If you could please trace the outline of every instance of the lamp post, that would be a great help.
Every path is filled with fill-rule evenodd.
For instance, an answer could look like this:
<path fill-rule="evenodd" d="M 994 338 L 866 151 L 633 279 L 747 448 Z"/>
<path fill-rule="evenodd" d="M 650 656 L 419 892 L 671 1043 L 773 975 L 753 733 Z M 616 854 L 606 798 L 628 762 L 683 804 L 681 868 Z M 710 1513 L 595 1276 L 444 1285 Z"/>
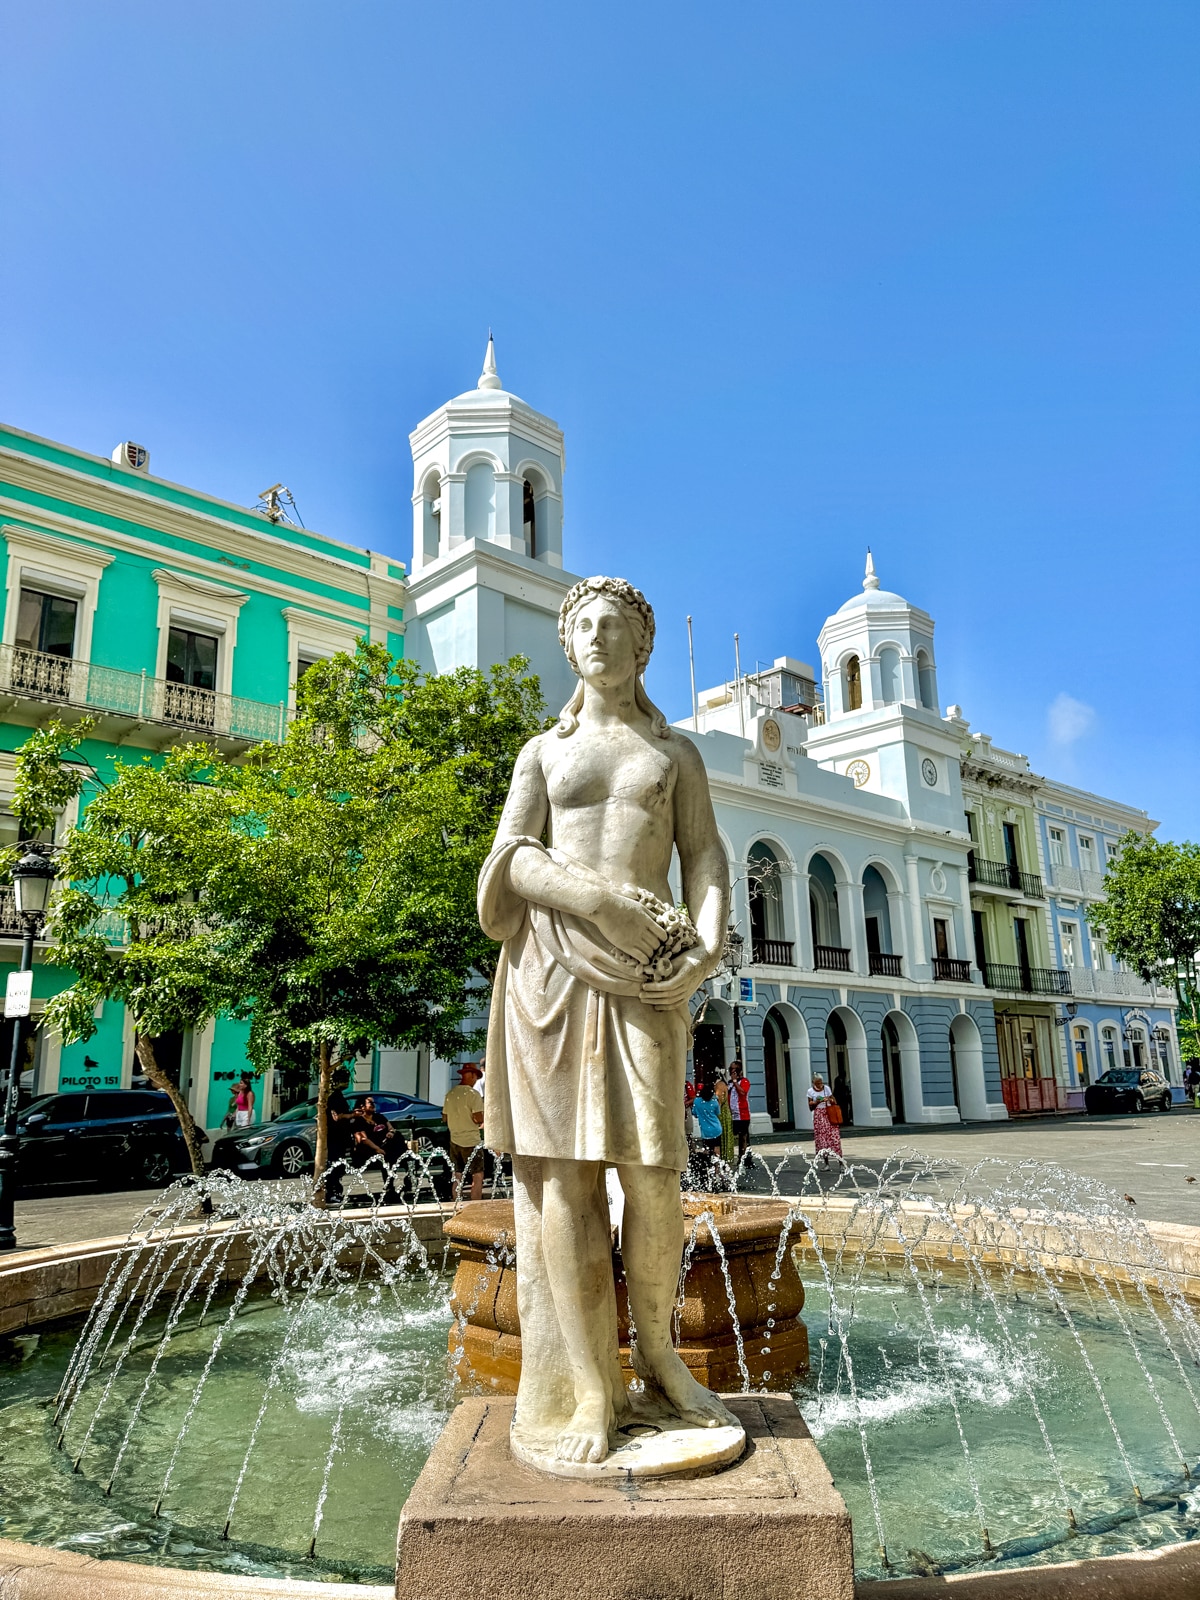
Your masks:
<path fill-rule="evenodd" d="M 722 957 L 722 965 L 730 973 L 733 984 L 733 1005 L 736 1054 L 744 1069 L 744 1053 L 739 1004 L 740 988 L 738 976 L 742 964 L 745 942 L 744 937 L 732 923 L 728 926 Z"/>
<path fill-rule="evenodd" d="M 12 1041 L 8 1071 L 2 1090 L 3 1131 L 0 1135 L 0 1251 L 16 1248 L 14 1209 L 18 1147 L 17 1120 L 21 1034 L 21 1018 L 13 1017 L 12 1022 Z M 54 864 L 34 846 L 30 846 L 13 869 L 13 887 L 16 910 L 24 926 L 20 972 L 29 971 L 32 966 L 34 941 L 45 917 L 56 870 Z"/>

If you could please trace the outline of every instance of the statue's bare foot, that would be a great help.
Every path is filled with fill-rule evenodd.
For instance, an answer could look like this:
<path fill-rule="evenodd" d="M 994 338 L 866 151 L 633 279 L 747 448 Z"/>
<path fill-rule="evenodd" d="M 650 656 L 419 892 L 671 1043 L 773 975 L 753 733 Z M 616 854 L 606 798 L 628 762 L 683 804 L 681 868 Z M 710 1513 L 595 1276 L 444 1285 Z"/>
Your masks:
<path fill-rule="evenodd" d="M 606 1396 L 586 1397 L 579 1402 L 567 1427 L 560 1433 L 556 1442 L 555 1453 L 558 1460 L 587 1463 L 599 1463 L 609 1454 L 609 1429 L 612 1418 L 612 1410 Z"/>
<path fill-rule="evenodd" d="M 654 1359 L 646 1358 L 636 1345 L 631 1356 L 634 1370 L 644 1383 L 648 1397 L 663 1399 L 683 1421 L 697 1427 L 740 1426 L 738 1420 L 723 1404 L 718 1396 L 697 1382 L 675 1350 L 669 1349 Z"/>

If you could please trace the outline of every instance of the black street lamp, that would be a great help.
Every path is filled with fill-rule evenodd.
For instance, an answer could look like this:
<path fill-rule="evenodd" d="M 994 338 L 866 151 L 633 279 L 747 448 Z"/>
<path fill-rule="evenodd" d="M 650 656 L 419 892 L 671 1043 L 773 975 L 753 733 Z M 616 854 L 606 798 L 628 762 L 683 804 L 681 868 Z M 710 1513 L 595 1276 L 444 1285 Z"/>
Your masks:
<path fill-rule="evenodd" d="M 2 1090 L 3 1131 L 0 1135 L 0 1251 L 16 1248 L 14 1209 L 18 1147 L 17 1120 L 21 1037 L 21 1018 L 13 1017 L 12 1021 L 12 1042 L 8 1071 Z M 31 971 L 34 941 L 45 919 L 51 891 L 56 874 L 54 863 L 31 845 L 13 869 L 13 891 L 16 910 L 24 926 L 20 973 Z"/>
<path fill-rule="evenodd" d="M 733 1005 L 736 1055 L 745 1072 L 745 1062 L 739 1005 L 740 987 L 738 975 L 743 961 L 745 938 L 732 923 L 728 927 L 722 954 L 722 967 L 731 975 L 733 987 Z"/>

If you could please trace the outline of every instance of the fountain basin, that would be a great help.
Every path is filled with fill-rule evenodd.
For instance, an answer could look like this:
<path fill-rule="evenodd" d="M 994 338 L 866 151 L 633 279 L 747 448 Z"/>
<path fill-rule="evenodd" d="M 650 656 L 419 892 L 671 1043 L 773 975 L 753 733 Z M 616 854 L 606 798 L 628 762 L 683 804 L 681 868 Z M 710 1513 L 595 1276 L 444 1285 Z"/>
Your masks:
<path fill-rule="evenodd" d="M 687 1269 L 677 1313 L 677 1349 L 699 1383 L 716 1392 L 741 1390 L 742 1385 L 784 1387 L 808 1367 L 808 1333 L 800 1317 L 805 1290 L 787 1247 L 803 1228 L 785 1201 L 732 1196 L 685 1197 L 684 1208 L 688 1228 Z M 516 1291 L 513 1202 L 496 1200 L 468 1203 L 445 1222 L 445 1236 L 459 1256 L 451 1303 L 456 1321 L 449 1334 L 450 1354 L 459 1384 L 499 1394 L 515 1394 L 521 1370 L 521 1343 Z M 627 1298 L 619 1251 L 613 1257 L 622 1368 L 632 1376 Z M 716 1220 L 718 1243 L 706 1218 Z"/>
<path fill-rule="evenodd" d="M 820 1245 L 826 1266 L 848 1274 L 859 1252 L 879 1270 L 892 1269 L 903 1283 L 906 1247 L 923 1263 L 933 1290 L 940 1270 L 948 1282 L 961 1278 L 963 1238 L 973 1229 L 973 1249 L 1018 1280 L 1035 1288 L 1039 1269 L 1079 1280 L 1084 1266 L 1090 1282 L 1109 1281 L 1139 1317 L 1151 1308 L 1129 1284 L 1144 1289 L 1161 1316 L 1182 1293 L 1192 1302 L 1200 1285 L 1200 1230 L 1162 1224 L 1135 1225 L 1117 1208 L 1115 1229 L 1092 1214 L 1075 1214 L 1068 1208 L 997 1208 L 975 1202 L 938 1207 L 921 1198 L 890 1201 L 886 1212 L 867 1213 L 851 1195 L 807 1194 L 794 1203 L 804 1231 L 791 1240 L 814 1290 L 819 1274 L 814 1246 Z M 976 1570 L 857 1583 L 858 1600 L 1015 1600 L 1019 1597 L 1133 1597 L 1200 1593 L 1200 1537 L 1193 1542 L 1021 1569 Z M 6 1596 L 138 1600 L 170 1595 L 355 1595 L 382 1598 L 391 1585 L 310 1583 L 225 1572 L 171 1570 L 12 1541 L 0 1544 L 0 1584 Z M 113 1240 L 11 1257 L 0 1265 L 0 1318 L 20 1336 L 50 1329 L 87 1309 L 128 1240 Z M 911 1437 L 912 1493 L 927 1493 L 962 1494 L 950 1456 L 941 1479 L 927 1465 L 934 1433 L 919 1415 Z M 444 1209 L 432 1206 L 392 1212 L 431 1247 L 441 1238 Z M 229 1241 L 228 1267 L 249 1270 L 255 1226 L 222 1223 Z M 430 1371 L 442 1372 L 449 1313 L 444 1290 L 437 1323 L 430 1327 Z M 843 1491 L 863 1462 L 844 1450 L 834 1472 Z M 869 1554 L 872 1538 L 869 1511 L 856 1512 L 855 1544 Z M 356 1310 L 345 1331 L 363 1354 L 371 1353 Z M 341 1219 L 367 1236 L 385 1212 Z M 1095 1540 L 1058 1541 L 1057 1556 L 1096 1548 Z M 855 1355 L 865 1372 L 875 1330 L 869 1328 Z M 201 1224 L 172 1230 L 177 1242 L 214 1228 Z M 808 1309 L 816 1356 L 814 1312 L 820 1316 L 821 1296 L 812 1293 Z M 903 1572 L 905 1553 L 901 1539 L 891 1570 Z M 799 1398 L 816 1431 L 819 1422 L 802 1390 Z M 1179 1432 L 1195 1467 L 1190 1428 Z M 1117 1409 L 1122 1428 L 1128 1397 L 1121 1393 Z M 786 1220 L 790 1207 L 778 1199 L 772 1203 Z M 834 1459 L 826 1430 L 821 1448 Z M 982 1458 L 987 1441 L 972 1435 Z M 352 1245 L 346 1259 L 367 1257 Z M 390 1521 L 390 1502 L 379 1525 Z M 0 1474 L 10 1484 L 10 1464 Z"/>

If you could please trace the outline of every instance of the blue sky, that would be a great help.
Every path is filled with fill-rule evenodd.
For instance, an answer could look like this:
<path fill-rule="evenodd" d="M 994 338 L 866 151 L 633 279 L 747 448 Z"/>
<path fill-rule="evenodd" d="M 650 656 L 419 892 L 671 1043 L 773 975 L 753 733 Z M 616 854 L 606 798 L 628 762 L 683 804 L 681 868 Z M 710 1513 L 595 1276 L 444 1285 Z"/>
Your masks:
<path fill-rule="evenodd" d="M 1196 561 L 1200 234 L 1200 7 L 1192 0 L 869 0 L 603 5 L 206 0 L 201 5 L 0 0 L 0 413 L 13 424 L 105 454 L 124 436 L 150 446 L 153 471 L 245 504 L 282 478 L 310 526 L 408 559 L 411 539 L 409 429 L 446 397 L 473 384 L 490 324 L 504 384 L 556 418 L 567 434 L 566 561 L 576 572 L 619 571 L 646 589 L 660 617 L 650 688 L 673 717 L 688 711 L 685 614 L 694 614 L 700 681 L 728 676 L 736 627 L 746 664 L 787 653 L 812 661 L 821 620 L 858 586 L 868 543 L 884 581 L 936 616 L 941 698 L 1042 771 L 1147 807 L 1170 836 L 1200 836 Z"/>

